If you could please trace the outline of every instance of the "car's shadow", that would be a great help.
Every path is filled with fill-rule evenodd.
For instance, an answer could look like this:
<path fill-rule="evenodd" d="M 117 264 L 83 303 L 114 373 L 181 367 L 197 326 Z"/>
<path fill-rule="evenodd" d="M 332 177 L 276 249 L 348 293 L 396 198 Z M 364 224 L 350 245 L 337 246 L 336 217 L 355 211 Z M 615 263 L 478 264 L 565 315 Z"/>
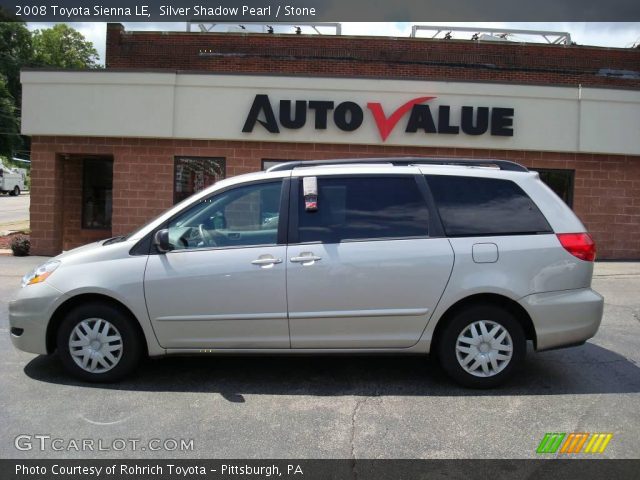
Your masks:
<path fill-rule="evenodd" d="M 238 356 L 172 357 L 144 362 L 136 374 L 119 383 L 107 384 L 84 383 L 73 379 L 64 371 L 57 357 L 38 356 L 25 366 L 24 371 L 30 378 L 38 381 L 82 387 L 132 391 L 187 392 L 220 393 L 226 400 L 242 403 L 244 394 L 339 396 L 344 395 L 369 396 L 397 396 L 542 395 L 640 392 L 640 368 L 619 354 L 587 342 L 581 347 L 555 351 L 529 354 L 523 368 L 505 386 L 490 390 L 471 390 L 458 387 L 448 379 L 435 360 L 419 356 Z"/>

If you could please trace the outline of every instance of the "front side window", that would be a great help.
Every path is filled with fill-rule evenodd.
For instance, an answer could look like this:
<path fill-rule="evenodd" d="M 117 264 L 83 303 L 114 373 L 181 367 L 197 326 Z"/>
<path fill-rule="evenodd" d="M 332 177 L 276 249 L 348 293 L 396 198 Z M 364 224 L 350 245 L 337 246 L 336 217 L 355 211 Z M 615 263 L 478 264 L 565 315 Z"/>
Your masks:
<path fill-rule="evenodd" d="M 352 240 L 406 238 L 424 237 L 428 235 L 429 212 L 427 204 L 413 176 L 385 177 L 317 177 L 318 194 L 316 211 L 306 211 L 304 201 L 298 200 L 298 241 L 302 243 L 309 242 L 335 243 Z"/>
<path fill-rule="evenodd" d="M 87 229 L 111 229 L 112 219 L 113 163 L 113 159 L 84 159 L 83 164 L 82 205 L 82 228 Z"/>
<path fill-rule="evenodd" d="M 205 199 L 192 206 L 172 219 L 168 224 L 170 242 L 176 250 L 200 248 L 216 248 L 264 245 L 276 245 L 279 220 L 279 210 L 282 182 L 278 181 L 237 187 Z"/>
<path fill-rule="evenodd" d="M 174 204 L 179 202 L 213 184 L 217 181 L 225 178 L 225 160 L 221 158 L 189 157 L 175 157 L 174 186 Z"/>
<path fill-rule="evenodd" d="M 512 181 L 499 179 L 440 175 L 428 175 L 427 180 L 442 220 L 445 231 L 448 236 L 479 236 L 551 233 L 551 228 L 537 206 L 521 188 Z"/>

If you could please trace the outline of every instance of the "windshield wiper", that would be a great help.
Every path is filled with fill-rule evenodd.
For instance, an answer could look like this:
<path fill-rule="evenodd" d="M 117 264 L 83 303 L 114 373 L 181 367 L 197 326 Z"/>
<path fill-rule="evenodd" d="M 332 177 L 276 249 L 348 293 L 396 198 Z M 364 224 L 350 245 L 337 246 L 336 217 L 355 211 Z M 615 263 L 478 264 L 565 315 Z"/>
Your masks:
<path fill-rule="evenodd" d="M 110 238 L 104 241 L 102 245 L 109 245 L 117 243 L 124 241 L 128 238 L 128 235 L 120 235 L 122 236 L 118 236 Z"/>

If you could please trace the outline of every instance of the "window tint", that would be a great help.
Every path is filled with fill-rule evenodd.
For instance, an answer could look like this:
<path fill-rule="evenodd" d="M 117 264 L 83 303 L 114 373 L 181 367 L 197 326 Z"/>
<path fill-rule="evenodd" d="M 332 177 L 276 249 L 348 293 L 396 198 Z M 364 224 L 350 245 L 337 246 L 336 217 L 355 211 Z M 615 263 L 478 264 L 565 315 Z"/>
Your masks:
<path fill-rule="evenodd" d="M 347 240 L 416 237 L 428 236 L 428 208 L 414 178 L 408 177 L 318 177 L 318 210 L 314 212 L 307 212 L 300 191 L 298 218 L 300 242 L 313 242 L 336 243 Z"/>
<path fill-rule="evenodd" d="M 112 215 L 113 160 L 109 159 L 84 159 L 83 164 L 82 205 L 82 228 L 87 229 L 111 229 Z"/>
<path fill-rule="evenodd" d="M 452 236 L 500 235 L 509 234 L 525 234 L 551 232 L 551 228 L 542 214 L 534 203 L 520 187 L 512 181 L 497 179 L 432 175 L 427 178 L 447 235 Z"/>
<path fill-rule="evenodd" d="M 248 246 L 259 245 L 272 245 L 277 243 L 277 234 L 279 219 L 279 207 L 282 182 L 278 181 L 237 187 L 201 201 L 170 221 L 168 228 L 170 243 L 177 249 Z"/>

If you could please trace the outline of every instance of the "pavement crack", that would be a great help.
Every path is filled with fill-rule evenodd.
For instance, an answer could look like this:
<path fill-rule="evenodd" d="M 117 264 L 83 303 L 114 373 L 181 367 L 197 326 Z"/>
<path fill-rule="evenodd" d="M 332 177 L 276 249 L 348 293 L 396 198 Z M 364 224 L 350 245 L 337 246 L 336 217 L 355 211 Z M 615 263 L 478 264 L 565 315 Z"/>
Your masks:
<path fill-rule="evenodd" d="M 598 398 L 594 398 L 590 403 L 588 407 L 582 411 L 575 425 L 574 431 L 578 432 L 585 431 L 585 419 L 590 416 L 595 408 L 596 404 L 602 400 Z"/>
<path fill-rule="evenodd" d="M 350 448 L 351 458 L 355 460 L 355 435 L 356 419 L 359 409 L 367 402 L 367 397 L 363 398 L 357 399 L 354 406 L 351 417 L 351 425 L 350 444 Z"/>
<path fill-rule="evenodd" d="M 379 392 L 375 392 L 373 395 L 360 398 L 357 398 L 351 415 L 350 449 L 351 467 L 352 475 L 355 480 L 359 479 L 359 473 L 357 467 L 357 461 L 355 453 L 356 425 L 358 413 L 370 400 L 381 398 Z"/>
<path fill-rule="evenodd" d="M 358 472 L 356 463 L 355 450 L 355 439 L 356 419 L 359 409 L 367 402 L 367 397 L 359 399 L 357 398 L 351 415 L 350 449 L 351 467 L 353 479 L 358 480 Z"/>

